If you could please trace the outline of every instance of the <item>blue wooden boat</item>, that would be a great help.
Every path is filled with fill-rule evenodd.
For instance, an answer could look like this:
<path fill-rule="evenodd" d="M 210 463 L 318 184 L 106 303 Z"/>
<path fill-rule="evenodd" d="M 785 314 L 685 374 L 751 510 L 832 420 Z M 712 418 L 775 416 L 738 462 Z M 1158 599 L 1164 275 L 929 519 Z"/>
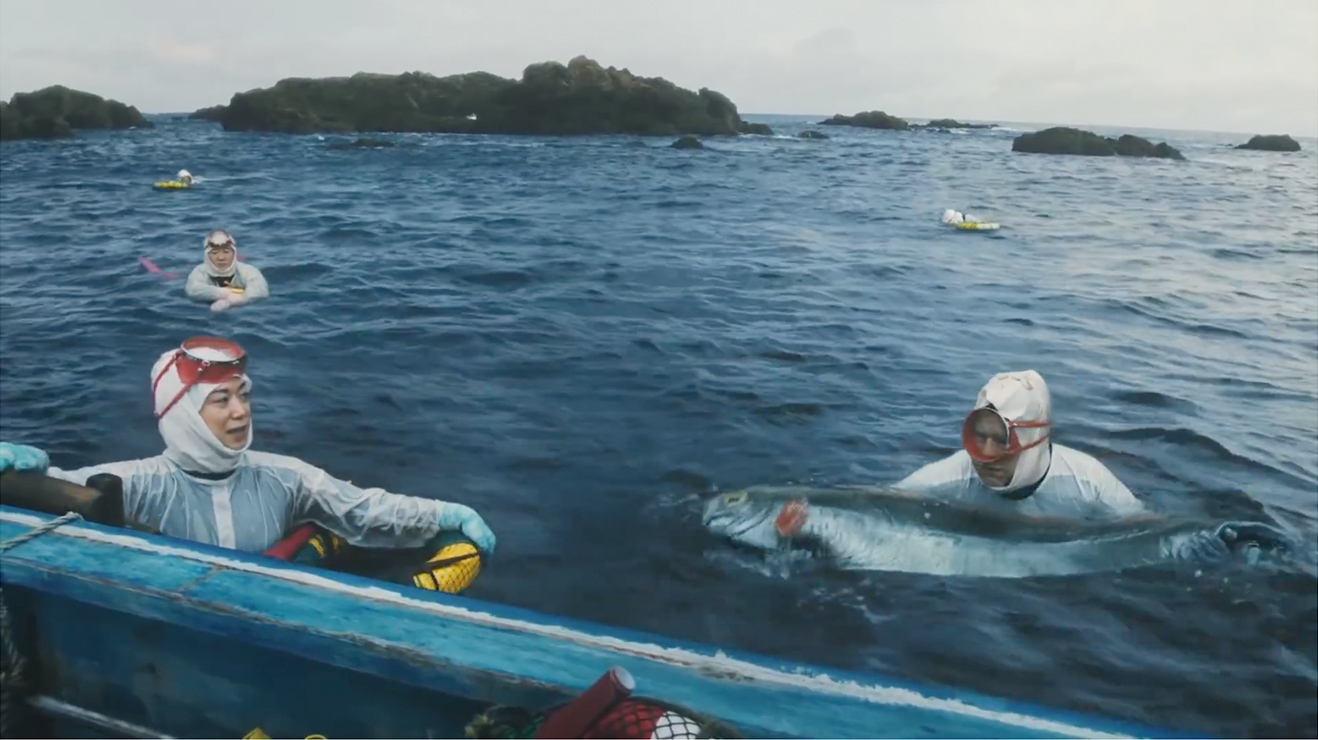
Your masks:
<path fill-rule="evenodd" d="M 543 709 L 578 695 L 614 666 L 634 677 L 637 696 L 657 698 L 723 722 L 745 737 L 877 738 L 882 737 L 1174 737 L 1156 729 L 1035 707 L 964 692 L 952 692 L 662 638 L 286 562 L 8 505 L 0 505 L 1 579 L 8 647 L 20 653 L 22 666 L 6 656 L 7 690 L 6 725 L 24 718 L 26 737 L 243 737 L 256 728 L 271 737 L 463 737 L 466 725 L 493 704 Z"/>

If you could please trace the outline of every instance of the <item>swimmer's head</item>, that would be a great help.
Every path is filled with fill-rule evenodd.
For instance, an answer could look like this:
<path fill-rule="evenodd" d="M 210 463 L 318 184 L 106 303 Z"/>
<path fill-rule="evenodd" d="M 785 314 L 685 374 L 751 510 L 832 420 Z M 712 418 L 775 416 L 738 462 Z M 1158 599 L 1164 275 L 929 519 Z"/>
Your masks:
<path fill-rule="evenodd" d="M 236 256 L 236 243 L 231 234 L 223 229 L 216 229 L 208 234 L 204 243 L 206 260 L 216 269 L 222 271 L 227 271 L 233 266 Z"/>
<path fill-rule="evenodd" d="M 177 176 L 180 181 L 186 184 L 191 185 L 194 180 L 193 176 L 185 169 L 180 170 Z"/>

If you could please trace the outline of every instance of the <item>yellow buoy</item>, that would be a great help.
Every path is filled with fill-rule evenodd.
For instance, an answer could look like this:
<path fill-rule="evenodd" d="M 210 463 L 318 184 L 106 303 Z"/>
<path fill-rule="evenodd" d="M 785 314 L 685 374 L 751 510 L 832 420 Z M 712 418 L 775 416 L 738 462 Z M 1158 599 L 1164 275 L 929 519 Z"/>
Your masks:
<path fill-rule="evenodd" d="M 157 189 L 185 189 L 190 187 L 189 184 L 179 181 L 161 181 L 155 183 L 154 186 Z"/>
<path fill-rule="evenodd" d="M 481 555 L 471 541 L 457 533 L 446 533 L 439 538 L 440 547 L 421 569 L 413 575 L 413 584 L 420 588 L 453 594 L 457 594 L 469 587 L 479 574 L 481 569 Z"/>

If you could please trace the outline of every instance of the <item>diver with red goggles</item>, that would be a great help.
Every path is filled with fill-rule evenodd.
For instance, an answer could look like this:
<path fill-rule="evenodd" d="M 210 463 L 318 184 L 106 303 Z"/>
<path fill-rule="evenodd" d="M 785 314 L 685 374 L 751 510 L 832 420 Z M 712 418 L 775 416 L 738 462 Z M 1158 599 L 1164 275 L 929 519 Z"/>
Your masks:
<path fill-rule="evenodd" d="M 0 442 L 0 469 L 33 470 L 80 485 L 101 472 L 122 478 L 125 518 L 169 536 L 254 553 L 264 552 L 300 524 L 314 523 L 357 547 L 399 549 L 424 547 L 443 532 L 461 532 L 486 556 L 494 551 L 496 537 L 476 511 L 462 504 L 393 493 L 379 488 L 359 488 L 297 458 L 250 450 L 252 438 L 251 380 L 247 374 L 248 357 L 237 343 L 217 337 L 194 337 L 159 356 L 150 374 L 156 421 L 166 449 L 155 457 L 66 470 L 50 467 L 46 453 L 34 447 Z"/>
<path fill-rule="evenodd" d="M 1032 370 L 996 374 L 980 390 L 973 408 L 961 425 L 962 450 L 944 459 L 925 466 L 894 485 L 897 490 L 970 503 L 1012 507 L 1023 514 L 1109 519 L 1148 513 L 1144 505 L 1102 463 L 1087 454 L 1052 441 L 1051 397 L 1042 376 Z"/>

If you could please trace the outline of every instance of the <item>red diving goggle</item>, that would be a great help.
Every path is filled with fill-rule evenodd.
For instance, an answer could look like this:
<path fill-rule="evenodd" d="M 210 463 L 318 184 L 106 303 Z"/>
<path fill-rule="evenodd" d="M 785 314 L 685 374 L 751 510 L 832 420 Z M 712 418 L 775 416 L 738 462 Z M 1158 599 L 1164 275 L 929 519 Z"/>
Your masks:
<path fill-rule="evenodd" d="M 1045 428 L 1051 426 L 1049 421 L 1012 421 L 1005 418 L 993 408 L 974 409 L 966 418 L 962 431 L 962 445 L 973 460 L 985 463 L 992 463 L 1040 445 L 1048 439 L 1048 433 L 1043 434 L 1039 439 L 1022 445 L 1016 430 Z"/>
<path fill-rule="evenodd" d="M 247 360 L 244 350 L 234 342 L 216 337 L 200 336 L 185 340 L 159 374 L 154 378 L 152 388 L 153 398 L 161 380 L 175 365 L 183 386 L 168 404 L 155 414 L 156 418 L 162 418 L 193 385 L 200 383 L 217 384 L 225 382 L 244 373 Z"/>

